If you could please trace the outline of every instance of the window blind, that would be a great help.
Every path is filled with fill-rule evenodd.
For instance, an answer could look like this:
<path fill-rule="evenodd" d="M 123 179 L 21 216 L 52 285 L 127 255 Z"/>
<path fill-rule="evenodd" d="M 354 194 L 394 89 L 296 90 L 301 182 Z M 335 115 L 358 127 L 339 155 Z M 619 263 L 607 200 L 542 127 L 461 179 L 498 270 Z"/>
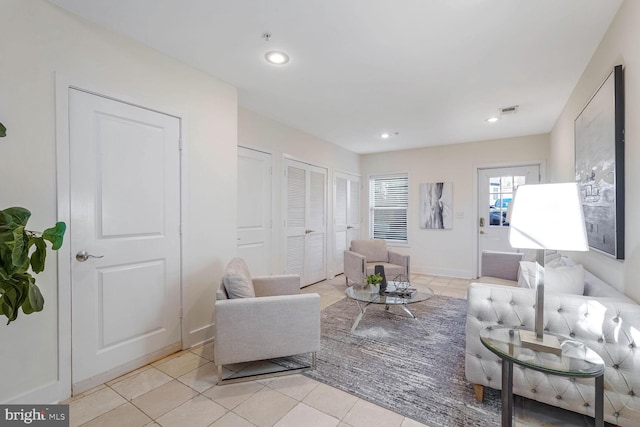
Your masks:
<path fill-rule="evenodd" d="M 370 195 L 370 237 L 374 238 L 400 242 L 407 242 L 408 183 L 408 174 L 396 174 L 394 175 L 374 176 L 370 177 L 369 187 Z"/>

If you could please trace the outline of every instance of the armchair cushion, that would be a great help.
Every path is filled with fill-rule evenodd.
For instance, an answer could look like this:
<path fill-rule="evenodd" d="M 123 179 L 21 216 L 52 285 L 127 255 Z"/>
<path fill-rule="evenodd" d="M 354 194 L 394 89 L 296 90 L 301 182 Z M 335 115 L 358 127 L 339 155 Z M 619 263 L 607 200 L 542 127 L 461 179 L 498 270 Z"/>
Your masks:
<path fill-rule="evenodd" d="M 241 298 L 252 298 L 256 296 L 254 288 L 248 268 L 245 262 L 240 258 L 235 258 L 230 261 L 225 270 L 225 273 L 222 279 L 226 293 L 230 299 Z"/>
<path fill-rule="evenodd" d="M 386 241 L 381 239 L 370 239 L 368 240 L 352 240 L 351 245 L 351 251 L 358 253 L 366 257 L 367 262 L 388 262 L 389 258 Z"/>

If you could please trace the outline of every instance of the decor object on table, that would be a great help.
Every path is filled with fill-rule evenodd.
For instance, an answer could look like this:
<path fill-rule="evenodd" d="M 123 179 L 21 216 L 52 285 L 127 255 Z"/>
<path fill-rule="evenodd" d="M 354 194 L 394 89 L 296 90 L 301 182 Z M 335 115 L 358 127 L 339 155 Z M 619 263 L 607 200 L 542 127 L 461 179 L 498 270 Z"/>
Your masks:
<path fill-rule="evenodd" d="M 0 137 L 6 137 L 6 128 L 1 122 L 0 125 Z"/>
<path fill-rule="evenodd" d="M 302 354 L 311 352 L 311 363 L 286 372 L 294 373 L 310 367 L 315 368 L 316 353 L 320 347 L 320 298 L 318 294 L 300 294 L 300 277 L 296 275 L 285 275 L 252 277 L 245 262 L 240 258 L 233 258 L 225 268 L 214 306 L 214 362 L 218 369 L 218 384 L 255 379 L 256 375 L 249 377 L 238 377 L 234 375 L 223 378 L 223 366 L 233 364 Z M 239 287 L 244 288 L 237 298 L 230 298 L 229 289 Z M 282 375 L 282 372 L 270 372 L 260 376 Z M 247 296 L 246 286 L 253 288 L 249 293 L 256 297 Z"/>
<path fill-rule="evenodd" d="M 6 316 L 8 324 L 17 319 L 20 307 L 25 315 L 43 310 L 44 299 L 31 272 L 38 274 L 44 270 L 47 252 L 46 240 L 50 242 L 53 250 L 58 250 L 62 245 L 66 226 L 65 222 L 59 222 L 53 227 L 40 232 L 30 231 L 25 228 L 31 215 L 30 211 L 21 207 L 12 207 L 0 211 L 0 314 Z M 35 245 L 35 250 L 31 250 Z"/>
<path fill-rule="evenodd" d="M 520 185 L 512 203 L 509 240 L 512 247 L 523 249 L 537 249 L 537 254 L 535 278 L 536 295 L 535 332 L 520 330 L 522 345 L 538 350 L 560 354 L 561 350 L 557 339 L 553 335 L 544 335 L 544 280 L 545 250 L 587 251 L 588 247 L 578 189 L 576 183 L 562 183 L 560 184 Z"/>
<path fill-rule="evenodd" d="M 379 289 L 379 294 L 382 295 L 384 294 L 387 288 L 387 282 L 383 265 L 377 265 L 374 267 L 375 275 L 382 277 L 381 278 Z"/>
<path fill-rule="evenodd" d="M 452 210 L 453 196 L 452 183 L 448 182 L 440 182 L 436 183 L 426 183 L 420 184 L 420 227 L 424 229 L 453 229 L 453 214 Z"/>
<path fill-rule="evenodd" d="M 367 276 L 373 274 L 376 265 L 380 265 L 384 266 L 386 276 L 393 277 L 399 274 L 403 274 L 408 277 L 410 272 L 409 265 L 410 257 L 387 249 L 386 241 L 381 239 L 369 239 L 365 240 L 352 240 L 349 250 L 344 251 L 344 273 L 347 287 L 352 283 L 364 283 Z"/>
<path fill-rule="evenodd" d="M 575 120 L 575 179 L 579 183 L 589 246 L 595 249 L 618 259 L 624 259 L 625 202 L 624 167 L 624 90 L 622 65 L 617 65 Z"/>

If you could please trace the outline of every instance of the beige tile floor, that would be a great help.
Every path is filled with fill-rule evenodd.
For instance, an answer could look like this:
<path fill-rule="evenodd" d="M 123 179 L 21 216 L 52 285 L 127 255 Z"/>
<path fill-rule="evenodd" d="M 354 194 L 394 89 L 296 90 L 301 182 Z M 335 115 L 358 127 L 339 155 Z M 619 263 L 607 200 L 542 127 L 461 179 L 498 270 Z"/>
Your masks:
<path fill-rule="evenodd" d="M 283 427 L 323 427 L 327 426 L 354 427 L 419 427 L 423 424 L 301 375 L 294 375 L 216 386 L 217 374 L 213 361 L 213 345 L 209 343 L 167 357 L 65 401 L 70 405 L 70 426 L 172 426 L 195 427 L 199 426 L 228 427 L 274 426 Z M 412 275 L 412 284 L 419 288 L 428 286 L 438 295 L 465 298 L 469 280 L 422 275 Z M 345 282 L 341 276 L 304 288 L 302 292 L 317 292 L 321 297 L 322 309 L 344 298 Z M 526 414 L 520 415 L 516 412 L 516 426 L 566 425 L 562 418 L 539 418 L 537 409 L 533 408 L 516 408 Z M 230 366 L 228 372 L 259 372 L 270 368 L 268 361 L 255 364 Z"/>

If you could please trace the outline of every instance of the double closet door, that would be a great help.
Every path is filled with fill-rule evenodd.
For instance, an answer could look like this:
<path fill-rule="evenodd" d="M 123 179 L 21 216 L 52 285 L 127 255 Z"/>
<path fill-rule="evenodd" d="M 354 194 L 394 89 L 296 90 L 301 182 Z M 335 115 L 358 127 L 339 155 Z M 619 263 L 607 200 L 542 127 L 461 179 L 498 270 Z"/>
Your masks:
<path fill-rule="evenodd" d="M 298 274 L 301 278 L 301 286 L 309 285 L 326 279 L 326 224 L 327 210 L 326 206 L 327 194 L 327 169 L 294 160 L 288 159 L 285 162 L 285 209 L 286 273 L 291 274 Z"/>

